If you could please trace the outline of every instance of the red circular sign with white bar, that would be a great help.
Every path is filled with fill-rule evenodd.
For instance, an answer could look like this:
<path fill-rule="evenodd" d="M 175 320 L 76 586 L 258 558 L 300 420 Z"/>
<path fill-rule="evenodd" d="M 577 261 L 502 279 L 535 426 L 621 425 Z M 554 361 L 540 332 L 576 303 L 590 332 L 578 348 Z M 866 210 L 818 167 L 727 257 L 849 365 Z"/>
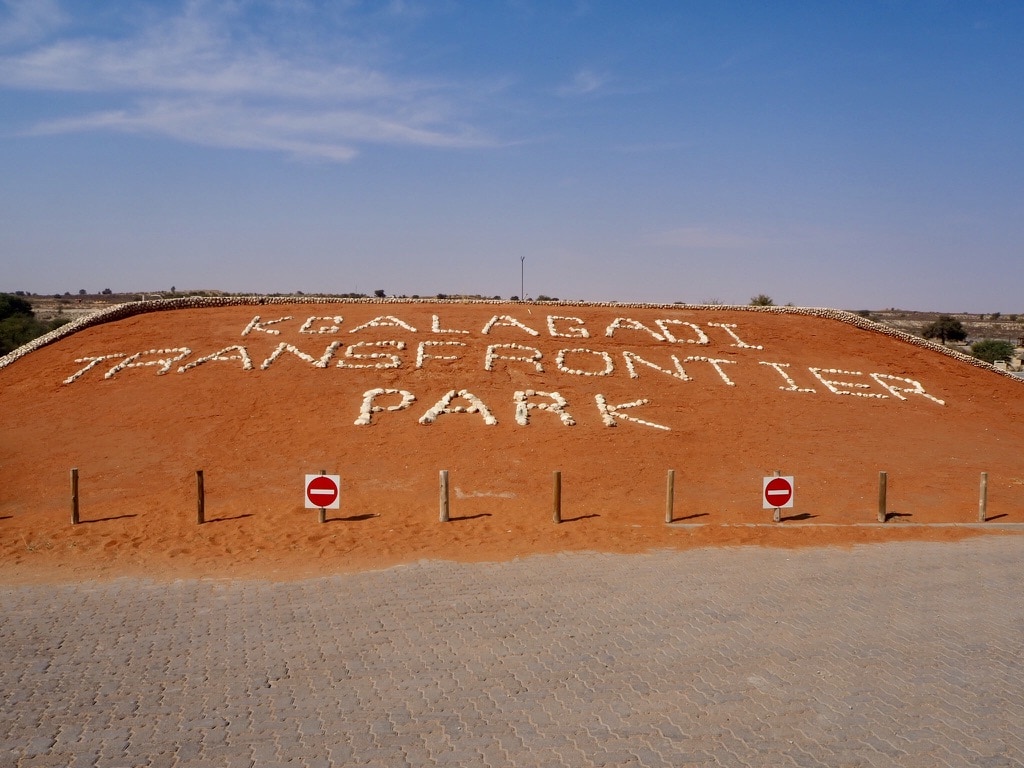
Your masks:
<path fill-rule="evenodd" d="M 793 506 L 793 477 L 772 477 L 770 478 L 764 478 L 763 491 L 764 508 L 781 508 Z"/>
<path fill-rule="evenodd" d="M 306 475 L 305 493 L 306 501 L 305 508 L 340 508 L 340 476 L 334 475 Z"/>

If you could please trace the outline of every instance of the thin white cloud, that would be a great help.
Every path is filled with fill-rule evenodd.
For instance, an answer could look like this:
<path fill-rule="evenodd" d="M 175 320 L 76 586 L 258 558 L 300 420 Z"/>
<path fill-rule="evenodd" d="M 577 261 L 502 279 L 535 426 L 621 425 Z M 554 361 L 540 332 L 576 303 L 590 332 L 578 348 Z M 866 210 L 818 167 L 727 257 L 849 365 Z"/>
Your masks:
<path fill-rule="evenodd" d="M 609 76 L 587 69 L 583 69 L 575 73 L 570 82 L 556 89 L 556 93 L 561 96 L 581 96 L 593 94 L 605 88 L 609 81 Z"/>
<path fill-rule="evenodd" d="M 337 46 L 348 53 L 348 60 L 327 60 L 297 46 L 284 47 L 252 34 L 238 34 L 239 19 L 223 15 L 224 6 L 191 0 L 177 16 L 160 19 L 124 38 L 68 37 L 0 56 L 0 87 L 32 91 L 93 93 L 124 101 L 118 108 L 66 117 L 29 127 L 26 133 L 51 134 L 90 130 L 106 130 L 153 134 L 205 145 L 271 150 L 344 161 L 356 155 L 359 144 L 384 143 L 439 147 L 476 147 L 495 143 L 460 120 L 452 100 L 459 88 L 449 83 L 390 75 L 349 53 L 359 46 Z"/>
<path fill-rule="evenodd" d="M 36 41 L 63 24 L 66 19 L 55 0 L 3 0 L 0 4 L 0 45 L 31 43 Z"/>
<path fill-rule="evenodd" d="M 30 132 L 36 136 L 88 131 L 112 130 L 129 133 L 160 135 L 198 145 L 257 150 L 277 150 L 303 157 L 346 162 L 356 156 L 360 143 L 396 144 L 443 148 L 481 146 L 486 142 L 471 135 L 437 131 L 415 126 L 408 121 L 360 111 L 284 111 L 198 100 L 168 99 L 147 102 L 130 110 L 111 110 L 39 124 Z"/>

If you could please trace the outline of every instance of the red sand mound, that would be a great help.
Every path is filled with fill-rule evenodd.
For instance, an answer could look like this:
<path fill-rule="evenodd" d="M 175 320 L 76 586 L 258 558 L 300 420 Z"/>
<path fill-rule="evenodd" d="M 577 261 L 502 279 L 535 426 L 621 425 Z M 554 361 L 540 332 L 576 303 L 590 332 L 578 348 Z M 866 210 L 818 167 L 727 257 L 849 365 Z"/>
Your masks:
<path fill-rule="evenodd" d="M 1017 381 L 847 316 L 710 307 L 398 302 L 337 302 L 206 306 L 136 314 L 85 328 L 21 356 L 0 369 L 0 555 L 6 580 L 124 574 L 285 576 L 388 565 L 422 558 L 499 559 L 562 550 L 640 551 L 651 548 L 753 543 L 793 546 L 971 535 L 976 529 L 908 525 L 976 521 L 980 472 L 989 472 L 989 513 L 999 523 L 1024 523 L 1024 476 L 1019 447 L 1024 441 L 1024 390 Z M 303 504 L 303 475 L 322 470 L 342 475 L 342 505 L 323 526 Z M 749 526 L 772 521 L 761 502 L 761 478 L 775 470 L 795 477 L 796 501 L 779 526 Z M 888 472 L 890 523 L 882 529 L 854 525 L 875 521 L 880 470 Z M 450 471 L 451 523 L 438 523 L 438 471 Z M 675 469 L 675 518 L 691 527 L 664 525 L 666 473 Z M 81 525 L 70 526 L 69 470 L 79 468 Z M 562 525 L 552 524 L 552 472 L 562 472 Z M 204 470 L 207 524 L 196 525 L 196 474 Z"/>

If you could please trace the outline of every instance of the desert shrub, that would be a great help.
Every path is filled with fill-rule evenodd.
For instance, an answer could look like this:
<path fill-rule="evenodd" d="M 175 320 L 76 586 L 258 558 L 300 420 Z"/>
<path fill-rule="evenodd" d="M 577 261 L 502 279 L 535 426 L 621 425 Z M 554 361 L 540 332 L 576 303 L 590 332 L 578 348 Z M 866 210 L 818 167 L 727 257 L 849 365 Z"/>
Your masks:
<path fill-rule="evenodd" d="M 922 336 L 929 339 L 938 338 L 945 344 L 947 340 L 952 341 L 961 341 L 965 340 L 967 335 L 965 330 L 959 320 L 948 315 L 940 315 L 935 321 L 925 326 L 922 330 Z"/>
<path fill-rule="evenodd" d="M 30 303 L 25 299 L 9 294 L 0 294 L 0 356 L 4 355 L 32 340 L 67 322 L 66 318 L 49 323 L 40 322 L 35 316 Z"/>
<path fill-rule="evenodd" d="M 1004 340 L 990 339 L 985 339 L 974 343 L 971 347 L 971 352 L 973 356 L 986 362 L 993 363 L 999 360 L 1007 360 L 1013 356 L 1014 350 L 1013 345 L 1009 342 Z"/>
<path fill-rule="evenodd" d="M 9 317 L 20 315 L 34 316 L 31 303 L 26 300 L 15 295 L 7 294 L 0 294 L 0 321 Z"/>

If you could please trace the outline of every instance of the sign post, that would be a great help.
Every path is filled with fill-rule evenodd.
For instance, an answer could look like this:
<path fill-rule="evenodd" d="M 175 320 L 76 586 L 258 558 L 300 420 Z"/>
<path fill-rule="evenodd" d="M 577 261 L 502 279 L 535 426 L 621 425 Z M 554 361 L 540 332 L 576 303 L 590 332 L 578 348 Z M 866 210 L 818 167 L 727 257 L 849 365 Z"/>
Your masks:
<path fill-rule="evenodd" d="M 78 468 L 71 468 L 70 473 L 71 491 L 72 525 L 76 525 L 80 523 L 79 497 L 79 473 Z"/>
<path fill-rule="evenodd" d="M 794 484 L 792 476 L 781 476 L 777 470 L 772 477 L 763 477 L 763 509 L 774 509 L 773 518 L 774 522 L 781 522 L 781 508 L 792 508 L 794 504 Z"/>
<path fill-rule="evenodd" d="M 328 475 L 324 469 L 319 475 L 307 474 L 305 478 L 305 508 L 319 508 L 319 523 L 326 523 L 326 509 L 340 509 L 340 475 Z"/>

